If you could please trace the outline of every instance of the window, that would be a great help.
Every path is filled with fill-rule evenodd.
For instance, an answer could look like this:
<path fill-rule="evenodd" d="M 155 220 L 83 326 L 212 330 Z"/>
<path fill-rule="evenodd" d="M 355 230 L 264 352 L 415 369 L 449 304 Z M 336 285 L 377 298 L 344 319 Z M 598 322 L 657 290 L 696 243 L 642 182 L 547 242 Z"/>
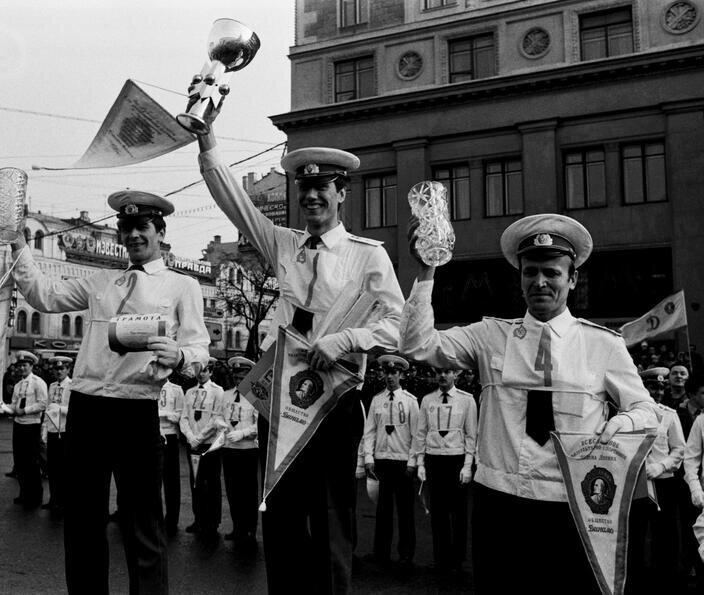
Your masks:
<path fill-rule="evenodd" d="M 238 269 L 237 272 L 236 276 L 237 280 L 237 285 L 240 286 L 243 284 L 243 273 L 241 269 Z"/>
<path fill-rule="evenodd" d="M 40 250 L 42 250 L 43 246 L 43 241 L 44 235 L 43 231 L 39 230 L 36 231 L 34 238 L 34 248 Z"/>
<path fill-rule="evenodd" d="M 506 215 L 523 214 L 523 206 L 522 163 L 517 159 L 486 162 L 485 169 L 486 215 L 490 217 Z"/>
<path fill-rule="evenodd" d="M 61 332 L 62 336 L 66 336 L 66 337 L 70 336 L 71 321 L 69 315 L 63 315 L 61 321 Z"/>
<path fill-rule="evenodd" d="M 606 206 L 605 160 L 603 149 L 591 149 L 589 150 L 571 151 L 565 154 L 565 164 L 566 205 L 568 209 L 576 209 Z"/>
<path fill-rule="evenodd" d="M 75 337 L 79 337 L 77 338 L 83 337 L 83 319 L 80 315 L 75 318 L 74 325 L 74 333 Z"/>
<path fill-rule="evenodd" d="M 583 15 L 580 20 L 581 60 L 591 60 L 632 53 L 634 49 L 632 17 L 630 7 L 622 8 Z"/>
<path fill-rule="evenodd" d="M 449 41 L 449 61 L 450 83 L 452 83 L 493 76 L 495 72 L 494 41 L 493 33 L 479 36 Z"/>
<path fill-rule="evenodd" d="M 236 331 L 235 334 L 235 349 L 241 349 L 241 343 L 242 339 L 240 331 Z"/>
<path fill-rule="evenodd" d="M 17 333 L 26 334 L 27 332 L 27 314 L 25 310 L 20 310 L 17 315 L 16 327 Z"/>
<path fill-rule="evenodd" d="M 341 27 L 346 27 L 368 22 L 369 8 L 369 0 L 340 0 L 340 21 Z"/>
<path fill-rule="evenodd" d="M 31 317 L 31 334 L 36 335 L 41 335 L 41 316 L 38 312 L 34 312 Z"/>
<path fill-rule="evenodd" d="M 365 178 L 365 227 L 370 228 L 376 228 L 396 225 L 397 221 L 396 214 L 396 174 L 390 174 Z"/>
<path fill-rule="evenodd" d="M 448 6 L 456 4 L 456 0 L 424 0 L 423 9 L 426 10 Z"/>
<path fill-rule="evenodd" d="M 666 186 L 666 176 L 664 144 L 659 142 L 650 142 L 626 145 L 622 146 L 622 172 L 624 200 L 625 204 L 636 204 L 667 201 Z"/>
<path fill-rule="evenodd" d="M 453 220 L 470 219 L 470 194 L 469 169 L 467 166 L 459 165 L 455 166 L 439 167 L 435 169 L 433 178 L 443 184 L 447 190 L 447 196 L 450 215 Z"/>
<path fill-rule="evenodd" d="M 334 64 L 335 74 L 335 101 L 338 102 L 372 96 L 374 93 L 374 62 L 372 56 L 368 56 L 360 58 L 338 62 Z"/>

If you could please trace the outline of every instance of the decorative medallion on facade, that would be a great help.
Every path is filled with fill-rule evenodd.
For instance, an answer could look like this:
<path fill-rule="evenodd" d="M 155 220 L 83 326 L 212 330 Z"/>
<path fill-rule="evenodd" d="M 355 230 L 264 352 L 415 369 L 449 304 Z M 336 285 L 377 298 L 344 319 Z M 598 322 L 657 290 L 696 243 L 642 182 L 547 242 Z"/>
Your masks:
<path fill-rule="evenodd" d="M 423 68 L 423 59 L 420 54 L 414 51 L 407 51 L 399 59 L 397 66 L 397 72 L 399 77 L 405 80 L 411 80 L 419 76 Z"/>
<path fill-rule="evenodd" d="M 540 27 L 534 27 L 527 31 L 519 43 L 519 49 L 524 56 L 530 59 L 536 59 L 545 55 L 549 49 L 551 41 L 549 33 L 544 29 Z"/>
<path fill-rule="evenodd" d="M 698 23 L 700 16 L 699 12 L 694 4 L 685 0 L 679 0 L 672 3 L 663 10 L 662 17 L 662 26 L 668 32 L 674 34 L 683 34 L 692 30 Z"/>

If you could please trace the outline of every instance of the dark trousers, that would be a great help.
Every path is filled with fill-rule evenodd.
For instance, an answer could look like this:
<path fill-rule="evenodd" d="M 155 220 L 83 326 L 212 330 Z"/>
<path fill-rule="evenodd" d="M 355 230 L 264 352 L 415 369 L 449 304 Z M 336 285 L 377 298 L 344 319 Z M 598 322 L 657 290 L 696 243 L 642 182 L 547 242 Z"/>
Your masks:
<path fill-rule="evenodd" d="M 159 430 L 158 409 L 156 400 L 133 400 L 95 396 L 72 391 L 67 420 L 66 445 L 66 493 L 64 537 L 67 587 L 70 593 L 107 594 L 109 587 L 109 556 L 106 529 L 108 514 L 111 474 L 115 477 L 119 502 L 120 520 L 129 577 L 130 594 L 168 593 L 166 546 L 162 516 L 161 493 L 163 446 Z"/>
<path fill-rule="evenodd" d="M 344 394 L 307 445 L 267 498 L 267 511 L 261 514 L 268 587 L 270 594 L 301 592 L 314 593 L 346 593 L 350 590 L 355 514 L 356 479 L 355 474 L 357 451 L 362 432 L 363 420 L 359 403 L 359 391 L 351 390 Z M 269 425 L 260 418 L 259 434 L 263 460 L 266 459 L 266 439 Z"/>
<path fill-rule="evenodd" d="M 180 460 L 180 446 L 177 434 L 169 434 L 165 436 L 164 457 L 163 482 L 163 487 L 165 510 L 165 516 L 164 521 L 166 529 L 175 529 L 178 525 L 180 513 L 181 497 Z"/>
<path fill-rule="evenodd" d="M 376 512 L 376 519 L 374 539 L 374 556 L 380 560 L 388 560 L 390 556 L 391 546 L 393 535 L 393 510 L 395 501 L 397 510 L 398 522 L 398 552 L 401 560 L 412 560 L 415 552 L 416 540 L 414 518 L 414 479 L 406 473 L 407 462 L 403 461 L 380 459 L 375 459 L 374 466 L 374 471 L 379 481 L 379 491 Z"/>
<path fill-rule="evenodd" d="M 451 568 L 460 566 L 466 560 L 468 515 L 468 485 L 461 484 L 459 480 L 460 472 L 464 464 L 464 455 L 426 455 L 425 460 L 433 539 L 434 562 L 437 568 Z"/>
<path fill-rule="evenodd" d="M 43 490 L 39 461 L 41 424 L 22 424 L 15 422 L 13 426 L 13 452 L 20 490 L 19 496 L 24 506 L 31 508 L 39 506 L 42 500 Z"/>
<path fill-rule="evenodd" d="M 63 509 L 65 501 L 64 493 L 65 487 L 65 450 L 66 438 L 65 433 L 49 432 L 47 435 L 47 467 L 50 496 L 49 504 L 56 509 Z"/>
<path fill-rule="evenodd" d="M 188 446 L 190 479 L 192 494 L 192 508 L 196 525 L 201 532 L 216 532 L 221 520 L 222 506 L 221 465 L 221 450 L 216 450 L 207 454 L 202 454 L 211 446 L 203 444 L 195 452 Z M 194 480 L 194 470 L 191 457 L 192 454 L 201 454 L 197 472 Z"/>
<path fill-rule="evenodd" d="M 681 516 L 680 525 L 682 540 L 682 553 L 678 570 L 678 578 L 677 585 L 680 590 L 672 592 L 681 593 L 685 591 L 691 569 L 694 568 L 696 575 L 696 593 L 704 593 L 704 565 L 698 553 L 698 542 L 692 530 L 693 525 L 701 511 L 692 504 L 689 487 L 681 474 L 676 477 L 678 481 L 678 498 L 680 505 L 680 512 Z"/>
<path fill-rule="evenodd" d="M 236 540 L 255 537 L 257 528 L 259 499 L 258 476 L 259 453 L 257 448 L 240 449 L 224 448 L 222 452 L 222 460 L 224 480 L 230 513 L 233 525 L 233 533 Z"/>

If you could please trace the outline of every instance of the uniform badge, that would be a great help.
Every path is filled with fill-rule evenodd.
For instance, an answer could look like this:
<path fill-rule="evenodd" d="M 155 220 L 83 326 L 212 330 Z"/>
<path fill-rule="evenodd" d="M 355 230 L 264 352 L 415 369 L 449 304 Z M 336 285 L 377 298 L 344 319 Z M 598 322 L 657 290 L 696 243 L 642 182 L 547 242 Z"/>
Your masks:
<path fill-rule="evenodd" d="M 319 168 L 317 164 L 313 163 L 309 163 L 304 166 L 304 174 L 308 175 L 309 174 L 318 174 L 319 172 Z"/>
<path fill-rule="evenodd" d="M 304 370 L 292 376 L 289 382 L 289 394 L 292 405 L 302 409 L 306 409 L 315 403 L 323 393 L 324 389 L 324 384 L 322 379 L 319 374 L 311 370 Z"/>
<path fill-rule="evenodd" d="M 124 207 L 124 214 L 129 215 L 136 215 L 139 211 L 139 207 L 135 204 L 129 204 Z"/>
<path fill-rule="evenodd" d="M 536 246 L 553 246 L 553 240 L 549 233 L 542 233 L 537 235 L 534 239 L 533 244 Z"/>
<path fill-rule="evenodd" d="M 514 337 L 519 338 L 517 339 L 522 339 L 526 336 L 527 332 L 527 331 L 523 325 L 521 323 L 521 325 L 514 329 L 513 333 Z"/>
<path fill-rule="evenodd" d="M 581 483 L 581 491 L 586 503 L 594 514 L 607 514 L 613 503 L 616 487 L 613 476 L 607 469 L 594 466 L 592 470 L 587 473 Z"/>
<path fill-rule="evenodd" d="M 123 275 L 115 281 L 115 285 L 119 287 L 120 286 L 121 286 L 125 283 L 126 279 L 127 278 Z"/>
<path fill-rule="evenodd" d="M 304 248 L 303 250 L 302 248 L 296 259 L 298 263 L 305 263 L 306 261 L 306 256 Z"/>
<path fill-rule="evenodd" d="M 266 400 L 269 398 L 269 394 L 267 386 L 263 384 L 256 380 L 251 386 L 251 390 L 255 397 L 259 400 Z"/>

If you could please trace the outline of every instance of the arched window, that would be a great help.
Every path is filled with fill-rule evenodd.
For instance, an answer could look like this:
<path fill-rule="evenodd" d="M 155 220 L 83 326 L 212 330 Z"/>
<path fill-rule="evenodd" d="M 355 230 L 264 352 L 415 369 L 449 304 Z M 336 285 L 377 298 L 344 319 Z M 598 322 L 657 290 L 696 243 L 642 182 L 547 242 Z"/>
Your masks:
<path fill-rule="evenodd" d="M 30 229 L 29 228 L 25 228 L 24 231 L 25 241 L 29 244 L 31 241 L 32 234 Z"/>
<path fill-rule="evenodd" d="M 31 334 L 36 335 L 41 335 L 41 316 L 39 312 L 34 312 L 31 317 Z"/>
<path fill-rule="evenodd" d="M 233 347 L 233 333 L 232 329 L 228 328 L 226 332 L 226 349 L 229 349 Z"/>
<path fill-rule="evenodd" d="M 241 333 L 240 331 L 236 331 L 235 336 L 235 349 L 241 349 L 241 344 L 242 340 Z"/>
<path fill-rule="evenodd" d="M 62 316 L 61 327 L 61 332 L 62 336 L 66 336 L 66 337 L 70 336 L 70 331 L 71 323 L 69 315 L 64 315 Z"/>
<path fill-rule="evenodd" d="M 75 337 L 79 337 L 77 338 L 83 337 L 83 320 L 82 316 L 78 316 L 75 318 L 74 325 L 74 333 Z"/>
<path fill-rule="evenodd" d="M 27 334 L 27 314 L 25 310 L 20 310 L 17 315 L 16 327 L 17 333 Z"/>
<path fill-rule="evenodd" d="M 239 268 L 237 271 L 237 285 L 242 285 L 243 281 L 243 274 L 241 270 Z"/>
<path fill-rule="evenodd" d="M 34 238 L 34 248 L 40 250 L 44 249 L 43 248 L 43 241 L 44 235 L 43 231 L 39 230 L 36 231 Z"/>

